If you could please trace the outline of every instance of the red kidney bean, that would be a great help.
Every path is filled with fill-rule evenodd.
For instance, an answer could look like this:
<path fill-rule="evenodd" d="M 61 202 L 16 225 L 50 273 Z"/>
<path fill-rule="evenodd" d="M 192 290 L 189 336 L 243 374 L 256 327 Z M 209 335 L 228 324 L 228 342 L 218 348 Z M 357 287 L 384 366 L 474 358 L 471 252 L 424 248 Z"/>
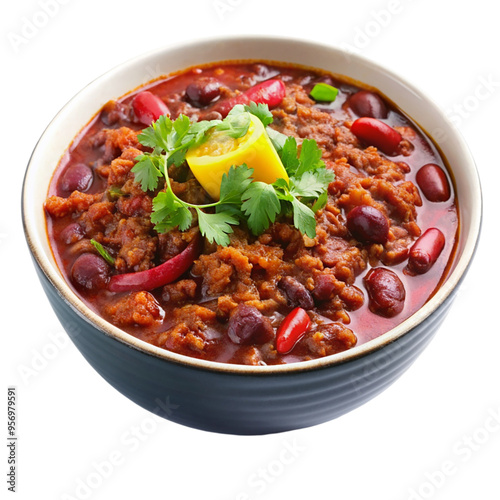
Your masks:
<path fill-rule="evenodd" d="M 271 79 L 262 82 L 250 88 L 244 92 L 226 100 L 220 102 L 215 109 L 225 117 L 234 106 L 238 104 L 247 104 L 252 101 L 258 104 L 260 103 L 265 104 L 272 108 L 280 104 L 286 95 L 286 89 L 285 85 L 281 80 Z"/>
<path fill-rule="evenodd" d="M 360 117 L 370 117 L 380 119 L 388 118 L 388 109 L 381 97 L 374 93 L 366 90 L 361 90 L 351 96 L 348 100 L 349 107 Z"/>
<path fill-rule="evenodd" d="M 365 277 L 364 281 L 369 297 L 369 309 L 374 313 L 384 317 L 392 317 L 397 315 L 403 310 L 406 293 L 403 283 L 397 275 L 391 269 L 381 268 L 372 268 Z"/>
<path fill-rule="evenodd" d="M 295 345 L 305 334 L 309 328 L 311 323 L 310 317 L 304 309 L 297 307 L 287 315 L 278 328 L 276 339 L 276 348 L 279 353 L 284 354 L 292 350 Z"/>
<path fill-rule="evenodd" d="M 90 291 L 98 290 L 105 287 L 109 279 L 110 271 L 110 267 L 102 257 L 91 253 L 82 253 L 75 261 L 71 270 L 71 277 L 73 282 L 78 288 Z"/>
<path fill-rule="evenodd" d="M 284 276 L 278 283 L 278 287 L 283 290 L 288 300 L 288 305 L 291 307 L 296 307 L 298 306 L 306 310 L 314 308 L 314 302 L 310 292 L 306 289 L 304 285 L 294 278 L 290 276 Z"/>
<path fill-rule="evenodd" d="M 442 202 L 447 201 L 450 197 L 450 186 L 447 178 L 442 168 L 435 164 L 429 163 L 420 168 L 416 175 L 416 180 L 420 188 L 427 199 L 432 202 Z"/>
<path fill-rule="evenodd" d="M 228 325 L 228 335 L 231 341 L 236 344 L 263 344 L 271 340 L 274 336 L 274 331 L 270 319 L 262 315 L 256 307 L 240 303 L 232 313 Z"/>
<path fill-rule="evenodd" d="M 351 127 L 351 132 L 357 137 L 368 144 L 376 147 L 384 153 L 388 155 L 393 155 L 397 153 L 398 147 L 403 137 L 396 130 L 385 123 L 375 118 L 367 117 L 362 117 L 354 121 Z"/>
<path fill-rule="evenodd" d="M 142 91 L 133 98 L 132 104 L 135 115 L 138 120 L 145 125 L 148 126 L 162 115 L 170 115 L 170 111 L 164 102 L 160 98 L 148 91 Z"/>
<path fill-rule="evenodd" d="M 315 277 L 315 285 L 312 293 L 315 299 L 319 301 L 329 300 L 331 297 L 336 287 L 337 280 L 333 275 L 324 273 L 326 274 L 320 274 Z"/>
<path fill-rule="evenodd" d="M 387 240 L 389 232 L 389 223 L 387 217 L 378 209 L 369 205 L 361 205 L 352 209 L 347 215 L 347 227 L 353 237 L 362 243 L 376 243 L 385 244 Z"/>
<path fill-rule="evenodd" d="M 186 88 L 186 99 L 192 104 L 198 107 L 202 107 L 208 105 L 220 96 L 221 92 L 220 88 L 221 84 L 215 79 L 208 77 L 203 77 L 191 83 Z"/>
<path fill-rule="evenodd" d="M 93 180 L 93 173 L 90 167 L 79 162 L 78 164 L 70 165 L 63 173 L 59 182 L 60 187 L 67 192 L 79 191 L 84 192 L 88 190 L 92 184 Z"/>
<path fill-rule="evenodd" d="M 412 271 L 418 274 L 424 274 L 433 266 L 443 249 L 445 244 L 445 236 L 438 228 L 430 228 L 423 233 L 416 241 L 413 245 L 410 250 L 408 261 L 408 268 Z"/>
<path fill-rule="evenodd" d="M 71 223 L 62 230 L 59 237 L 61 241 L 68 245 L 73 244 L 80 240 L 84 237 L 84 232 L 82 227 L 77 223 Z"/>

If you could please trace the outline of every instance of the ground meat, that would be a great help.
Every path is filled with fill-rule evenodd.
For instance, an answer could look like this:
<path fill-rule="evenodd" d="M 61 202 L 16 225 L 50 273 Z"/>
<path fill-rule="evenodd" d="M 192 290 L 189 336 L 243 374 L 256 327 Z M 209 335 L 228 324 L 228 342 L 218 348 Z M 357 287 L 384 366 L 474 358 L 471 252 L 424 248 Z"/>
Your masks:
<path fill-rule="evenodd" d="M 216 323 L 216 313 L 209 309 L 198 305 L 187 305 L 183 307 L 175 309 L 173 320 L 174 326 L 158 336 L 157 345 L 177 352 L 186 353 L 201 352 L 210 346 L 215 331 L 208 328 Z"/>
<path fill-rule="evenodd" d="M 314 255 L 320 259 L 326 267 L 332 268 L 333 274 L 339 279 L 350 284 L 354 283 L 356 276 L 367 267 L 360 248 L 351 246 L 348 241 L 337 237 L 330 237 L 321 241 L 314 249 Z"/>
<path fill-rule="evenodd" d="M 260 82 L 276 77 L 285 83 L 286 95 L 280 104 L 272 108 L 272 128 L 296 139 L 300 153 L 304 139 L 314 139 L 322 150 L 322 161 L 334 174 L 324 206 L 316 212 L 316 236 L 303 235 L 293 224 L 293 214 L 284 210 L 262 235 L 253 235 L 243 223 L 233 229 L 230 246 L 222 247 L 201 237 L 200 254 L 189 269 L 176 280 L 154 290 L 114 295 L 104 285 L 114 274 L 147 271 L 179 255 L 199 233 L 197 210 L 191 208 L 192 224 L 185 232 L 175 228 L 159 234 L 151 221 L 154 200 L 164 185 L 144 193 L 132 170 L 139 156 L 148 151 L 136 138 L 143 126 L 134 115 L 131 95 L 108 103 L 74 145 L 62 170 L 55 177 L 44 209 L 51 218 L 49 232 L 57 259 L 71 279 L 72 264 L 80 262 L 77 275 L 91 284 L 87 264 L 101 258 L 91 240 L 101 243 L 115 263 L 107 264 L 101 291 L 92 289 L 91 303 L 110 322 L 159 347 L 198 358 L 251 365 L 273 364 L 318 358 L 346 350 L 374 336 L 370 298 L 363 280 L 372 268 L 389 266 L 401 275 L 409 250 L 424 228 L 419 227 L 433 209 L 446 217 L 456 209 L 452 197 L 449 203 L 433 204 L 422 198 L 413 179 L 423 157 L 431 162 L 434 148 L 405 116 L 387 101 L 388 116 L 383 119 L 403 135 L 396 154 L 389 156 L 359 140 L 350 129 L 357 112 L 350 108 L 348 99 L 360 89 L 333 76 L 304 69 L 251 63 L 196 69 L 153 84 L 149 89 L 167 104 L 173 120 L 182 113 L 194 120 L 223 118 L 217 106 Z M 362 204 L 375 208 L 388 220 L 387 239 L 359 241 L 347 228 L 348 212 Z M 277 353 L 275 338 L 278 327 L 294 307 L 305 308 L 312 321 L 311 328 L 287 355 Z M 213 202 L 186 164 L 168 166 L 168 175 L 173 192 L 188 204 L 203 205 Z M 202 105 L 186 98 L 186 87 L 197 79 L 220 82 L 220 97 Z M 325 81 L 340 89 L 336 102 L 316 102 L 310 94 L 315 82 Z M 57 181 L 69 170 L 91 172 L 90 186 L 80 187 L 78 176 L 72 179 L 85 193 L 66 189 Z M 404 314 L 410 314 L 423 304 L 426 296 L 420 289 L 407 295 Z M 425 291 L 429 297 L 438 282 L 438 275 Z"/>
<path fill-rule="evenodd" d="M 121 218 L 114 230 L 103 238 L 104 243 L 119 248 L 115 263 L 115 267 L 122 272 L 141 271 L 148 269 L 153 266 L 156 255 L 157 243 L 157 237 L 150 236 L 151 226 L 149 219 L 137 217 Z"/>
<path fill-rule="evenodd" d="M 102 149 L 101 162 L 108 162 L 120 155 L 120 153 L 129 148 L 136 148 L 140 147 L 137 137 L 137 132 L 127 127 L 121 127 L 117 129 L 104 129 L 98 132 L 91 140 L 91 144 L 94 148 L 98 148 Z"/>
<path fill-rule="evenodd" d="M 309 333 L 301 340 L 311 351 L 320 356 L 325 356 L 344 351 L 351 348 L 356 345 L 357 339 L 352 330 L 339 323 L 329 323 L 331 324 L 320 325 L 316 330 Z"/>
<path fill-rule="evenodd" d="M 135 158 L 141 154 L 141 151 L 133 147 L 125 149 L 120 157 L 116 158 L 111 162 L 108 173 L 108 185 L 112 186 L 115 185 L 121 185 L 125 183 L 129 176 L 134 176 L 130 171 L 136 163 Z"/>
<path fill-rule="evenodd" d="M 145 327 L 151 326 L 156 323 L 161 322 L 164 316 L 164 312 L 153 295 L 147 292 L 135 292 L 127 295 L 107 305 L 104 310 L 105 315 L 109 321 L 120 326 L 128 326 L 139 325 Z"/>
<path fill-rule="evenodd" d="M 197 287 L 197 283 L 193 280 L 182 280 L 165 285 L 162 292 L 162 301 L 170 303 L 181 304 L 196 297 Z"/>
<path fill-rule="evenodd" d="M 208 255 L 201 255 L 199 260 L 195 264 L 192 271 L 194 275 L 202 278 L 202 293 L 205 295 L 215 297 L 223 293 L 232 292 L 241 292 L 248 291 L 249 288 L 256 291 L 255 286 L 251 278 L 251 274 L 253 267 L 248 258 L 238 248 L 232 247 L 219 247 L 217 251 Z"/>
<path fill-rule="evenodd" d="M 47 199 L 44 206 L 47 213 L 54 217 L 64 217 L 69 214 L 77 212 L 83 212 L 89 209 L 91 205 L 102 198 L 102 194 L 99 193 L 94 195 L 82 193 L 75 191 L 67 198 L 63 198 L 58 196 L 52 196 Z"/>

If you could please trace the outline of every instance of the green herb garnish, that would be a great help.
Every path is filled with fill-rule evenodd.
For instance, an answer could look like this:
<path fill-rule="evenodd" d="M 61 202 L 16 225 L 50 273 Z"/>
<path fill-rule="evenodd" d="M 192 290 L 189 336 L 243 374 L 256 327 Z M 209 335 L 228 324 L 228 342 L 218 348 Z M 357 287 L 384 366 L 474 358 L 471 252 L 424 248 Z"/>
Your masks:
<path fill-rule="evenodd" d="M 90 242 L 96 249 L 101 256 L 106 260 L 106 262 L 112 266 L 114 266 L 115 262 L 115 260 L 103 246 L 98 242 L 94 239 L 91 239 Z"/>
<path fill-rule="evenodd" d="M 180 115 L 174 122 L 168 116 L 163 116 L 137 136 L 140 142 L 153 150 L 137 157 L 137 163 L 132 170 L 136 180 L 144 191 L 151 191 L 162 188 L 153 200 L 153 211 L 150 217 L 157 231 L 162 233 L 178 227 L 182 232 L 190 227 L 196 214 L 201 234 L 211 241 L 223 246 L 229 245 L 232 228 L 244 221 L 252 233 L 257 236 L 267 229 L 280 214 L 292 216 L 294 226 L 309 237 L 314 238 L 316 225 L 314 213 L 325 205 L 328 184 L 334 179 L 334 173 L 326 169 L 321 157 L 322 153 L 314 140 L 304 140 L 299 151 L 295 138 L 286 136 L 268 127 L 273 118 L 267 105 L 253 103 L 235 106 L 224 120 L 203 121 L 192 124 L 186 116 Z M 232 166 L 227 174 L 222 175 L 219 201 L 202 205 L 194 205 L 178 198 L 173 192 L 168 174 L 168 167 L 172 165 L 180 166 L 184 162 L 187 150 L 202 144 L 212 129 L 225 132 L 233 138 L 243 137 L 247 133 L 250 122 L 249 113 L 254 114 L 262 121 L 272 142 L 276 149 L 289 176 L 289 181 L 280 178 L 274 183 L 252 182 L 253 169 L 244 164 Z"/>
<path fill-rule="evenodd" d="M 314 100 L 318 101 L 327 102 L 331 102 L 335 101 L 338 93 L 338 89 L 330 85 L 323 82 L 320 82 L 314 86 L 310 93 L 310 95 Z"/>

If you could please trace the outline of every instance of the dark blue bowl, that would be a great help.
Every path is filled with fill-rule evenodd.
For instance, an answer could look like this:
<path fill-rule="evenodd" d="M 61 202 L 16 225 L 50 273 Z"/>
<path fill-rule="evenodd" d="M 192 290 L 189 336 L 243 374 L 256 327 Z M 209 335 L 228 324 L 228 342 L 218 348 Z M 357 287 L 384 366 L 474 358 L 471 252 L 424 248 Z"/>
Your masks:
<path fill-rule="evenodd" d="M 23 189 L 23 220 L 26 237 L 41 284 L 61 323 L 74 343 L 91 365 L 114 387 L 137 404 L 156 414 L 183 425 L 216 432 L 240 434 L 260 434 L 278 432 L 315 425 L 335 418 L 361 405 L 385 389 L 405 371 L 428 344 L 443 321 L 471 261 L 479 238 L 481 215 L 481 190 L 474 163 L 461 137 L 438 108 L 408 82 L 362 58 L 335 48 L 293 40 L 254 37 L 203 41 L 158 51 L 120 66 L 88 86 L 63 108 L 46 130 L 36 147 L 27 169 Z M 109 324 L 84 305 L 64 280 L 55 262 L 47 240 L 43 204 L 52 172 L 71 140 L 91 117 L 90 111 L 96 110 L 109 99 L 119 96 L 141 83 L 141 68 L 156 68 L 159 74 L 210 61 L 245 58 L 279 60 L 319 67 L 371 84 L 390 97 L 425 129 L 439 131 L 440 145 L 452 168 L 460 208 L 461 228 L 454 267 L 447 280 L 429 302 L 395 329 L 367 343 L 333 356 L 291 365 L 250 367 L 197 360 L 163 350 L 141 341 Z"/>

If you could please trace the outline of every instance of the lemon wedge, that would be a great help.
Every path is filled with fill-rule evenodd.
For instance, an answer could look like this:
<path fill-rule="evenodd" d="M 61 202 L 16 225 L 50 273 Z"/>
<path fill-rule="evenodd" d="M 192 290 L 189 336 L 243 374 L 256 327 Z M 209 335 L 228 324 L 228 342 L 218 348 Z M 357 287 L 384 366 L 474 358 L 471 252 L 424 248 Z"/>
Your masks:
<path fill-rule="evenodd" d="M 279 178 L 283 178 L 288 181 L 288 176 L 285 169 L 260 120 L 255 115 L 250 115 L 251 121 L 247 132 L 244 136 L 237 139 L 231 137 L 224 131 L 212 130 L 204 143 L 186 152 L 186 159 L 191 170 L 198 181 L 214 200 L 218 200 L 220 196 L 220 187 L 223 174 L 228 172 L 230 167 L 245 164 L 250 168 L 254 168 L 253 180 L 271 184 Z"/>

